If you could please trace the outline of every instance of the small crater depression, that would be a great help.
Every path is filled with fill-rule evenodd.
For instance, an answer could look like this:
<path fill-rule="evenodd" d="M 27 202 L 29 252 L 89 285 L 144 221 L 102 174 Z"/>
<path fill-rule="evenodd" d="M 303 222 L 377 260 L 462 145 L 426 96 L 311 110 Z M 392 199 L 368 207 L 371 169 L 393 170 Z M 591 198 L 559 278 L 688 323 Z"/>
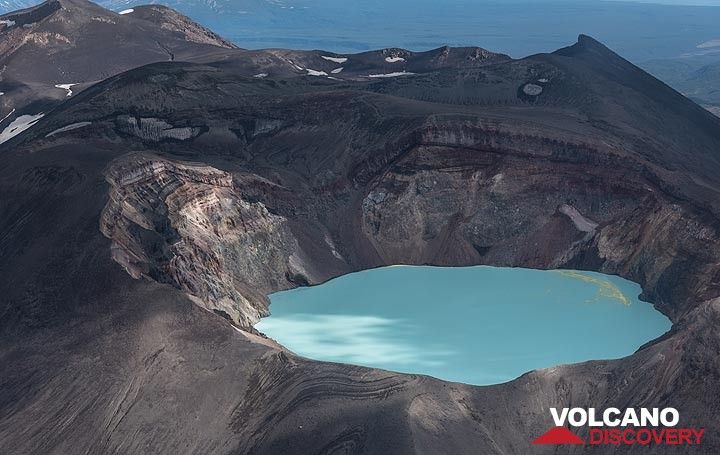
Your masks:
<path fill-rule="evenodd" d="M 541 86 L 536 84 L 528 83 L 529 84 L 525 84 L 523 88 L 523 92 L 527 95 L 532 96 L 537 96 L 541 94 L 543 90 Z"/>

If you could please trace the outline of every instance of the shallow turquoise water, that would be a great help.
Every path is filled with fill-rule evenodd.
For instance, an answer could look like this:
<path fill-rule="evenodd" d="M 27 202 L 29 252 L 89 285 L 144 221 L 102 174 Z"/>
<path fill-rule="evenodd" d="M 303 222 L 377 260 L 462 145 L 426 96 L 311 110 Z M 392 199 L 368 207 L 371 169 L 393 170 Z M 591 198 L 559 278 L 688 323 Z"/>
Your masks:
<path fill-rule="evenodd" d="M 318 286 L 279 292 L 271 295 L 271 316 L 260 321 L 255 327 L 297 354 L 313 359 L 361 365 L 408 373 L 420 373 L 447 380 L 479 385 L 505 382 L 533 369 L 594 359 L 618 358 L 631 354 L 640 346 L 666 332 L 671 322 L 649 304 L 638 300 L 641 286 L 618 277 L 589 272 L 567 271 L 545 271 L 517 268 L 499 268 L 483 266 L 456 268 L 393 266 L 349 274 Z"/>

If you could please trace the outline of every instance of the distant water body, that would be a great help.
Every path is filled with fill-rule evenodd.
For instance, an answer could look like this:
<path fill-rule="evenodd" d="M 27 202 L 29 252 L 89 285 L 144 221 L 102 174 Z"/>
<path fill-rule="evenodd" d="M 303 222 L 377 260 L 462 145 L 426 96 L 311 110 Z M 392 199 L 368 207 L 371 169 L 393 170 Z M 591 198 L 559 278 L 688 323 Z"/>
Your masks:
<path fill-rule="evenodd" d="M 548 52 L 573 44 L 581 32 L 600 40 L 625 57 L 636 63 L 657 59 L 673 58 L 701 51 L 695 46 L 720 37 L 720 7 L 708 7 L 587 0 L 356 0 L 345 1 L 329 0 L 217 1 L 218 10 L 187 8 L 194 3 L 181 0 L 166 0 L 167 4 L 176 7 L 245 48 L 280 47 L 298 49 L 320 49 L 342 53 L 394 47 L 402 47 L 419 51 L 444 46 L 477 46 L 519 57 L 541 52 Z M 135 0 L 140 4 L 148 0 Z"/>
<path fill-rule="evenodd" d="M 260 321 L 255 327 L 297 354 L 317 360 L 355 364 L 407 373 L 420 373 L 447 380 L 479 385 L 495 384 L 513 379 L 530 370 L 595 359 L 611 359 L 629 355 L 642 345 L 668 331 L 672 323 L 650 304 L 639 300 L 640 286 L 622 278 L 595 273 L 565 270 L 555 271 L 480 266 L 459 268 L 392 266 L 349 274 L 321 285 L 271 294 L 271 316 Z"/>

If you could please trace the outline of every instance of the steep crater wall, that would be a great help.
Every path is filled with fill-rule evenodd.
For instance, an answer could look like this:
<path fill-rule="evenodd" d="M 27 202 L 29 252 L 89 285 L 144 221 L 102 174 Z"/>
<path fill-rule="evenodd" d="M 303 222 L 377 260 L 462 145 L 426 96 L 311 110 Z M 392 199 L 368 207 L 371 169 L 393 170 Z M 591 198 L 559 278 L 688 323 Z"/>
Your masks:
<path fill-rule="evenodd" d="M 173 285 L 197 299 L 202 306 L 227 316 L 236 324 L 247 328 L 268 312 L 266 294 L 293 286 L 317 283 L 349 271 L 389 264 L 486 265 L 588 269 L 619 275 L 642 284 L 645 297 L 676 321 L 698 303 L 719 296 L 716 258 L 720 250 L 714 218 L 667 192 L 647 165 L 583 143 L 472 128 L 451 129 L 433 126 L 402 137 L 383 153 L 349 165 L 349 174 L 315 189 L 312 182 L 297 183 L 269 197 L 257 188 L 275 185 L 276 171 L 265 177 L 249 171 L 232 174 L 209 166 L 185 163 L 145 153 L 131 154 L 112 163 L 105 172 L 111 187 L 109 202 L 102 216 L 101 229 L 113 242 L 113 257 L 135 277 L 143 276 Z M 349 179 L 353 186 L 342 184 L 339 179 Z M 343 267 L 328 267 L 333 260 Z M 263 146 L 272 146 L 271 135 Z"/>
<path fill-rule="evenodd" d="M 203 307 L 220 314 L 241 326 L 249 326 L 267 313 L 267 293 L 288 287 L 295 276 L 310 277 L 314 274 L 305 268 L 306 258 L 284 217 L 270 213 L 262 202 L 251 202 L 243 199 L 230 174 L 208 166 L 188 164 L 166 160 L 153 155 L 139 153 L 128 155 L 112 163 L 105 173 L 111 186 L 108 204 L 101 215 L 101 232 L 112 241 L 112 257 L 135 278 L 144 277 L 171 284 L 184 291 Z"/>
<path fill-rule="evenodd" d="M 675 318 L 698 303 L 720 295 L 716 278 L 718 267 L 715 259 L 720 251 L 716 228 L 709 217 L 663 191 L 642 175 L 617 166 L 593 166 L 528 155 L 474 150 L 461 147 L 419 146 L 397 161 L 375 181 L 362 201 L 361 227 L 383 263 L 459 265 L 483 264 L 540 268 L 581 268 L 619 275 L 642 284 L 645 298 L 656 303 L 660 309 Z"/>

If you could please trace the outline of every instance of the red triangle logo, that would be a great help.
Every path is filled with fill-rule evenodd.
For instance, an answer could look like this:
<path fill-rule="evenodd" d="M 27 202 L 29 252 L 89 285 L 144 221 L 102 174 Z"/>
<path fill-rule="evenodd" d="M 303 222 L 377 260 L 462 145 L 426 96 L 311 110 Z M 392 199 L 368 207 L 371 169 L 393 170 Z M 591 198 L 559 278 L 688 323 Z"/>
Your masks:
<path fill-rule="evenodd" d="M 557 445 L 568 444 L 573 444 L 580 445 L 585 444 L 584 440 L 564 427 L 554 427 L 533 441 L 533 444 L 553 444 Z"/>

